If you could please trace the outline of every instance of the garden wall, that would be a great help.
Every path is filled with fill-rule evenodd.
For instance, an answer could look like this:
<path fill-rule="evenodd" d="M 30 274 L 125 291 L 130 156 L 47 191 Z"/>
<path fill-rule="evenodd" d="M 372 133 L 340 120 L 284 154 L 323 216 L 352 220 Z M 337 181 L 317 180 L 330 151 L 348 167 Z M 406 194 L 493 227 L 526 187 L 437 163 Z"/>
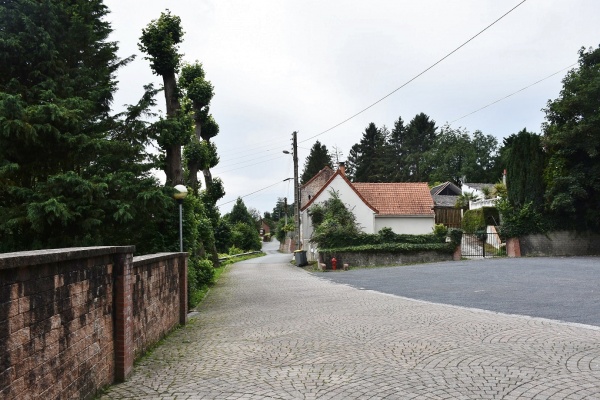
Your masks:
<path fill-rule="evenodd" d="M 40 398 L 93 398 L 99 389 L 116 381 L 123 381 L 132 370 L 134 358 L 176 326 L 185 323 L 187 312 L 187 253 L 175 253 L 133 258 L 133 246 L 60 249 L 0 254 L 0 399 Z"/>
<path fill-rule="evenodd" d="M 460 260 L 460 246 L 457 250 L 459 254 L 437 251 L 426 251 L 399 253 L 342 252 L 328 253 L 324 252 L 320 254 L 321 262 L 325 263 L 327 269 L 331 269 L 331 258 L 335 257 L 337 261 L 337 268 L 342 270 L 343 264 L 347 264 L 351 267 L 356 266 L 371 266 L 394 265 L 424 263 L 446 261 L 451 261 L 456 259 Z"/>
<path fill-rule="evenodd" d="M 600 255 L 600 235 L 595 233 L 588 232 L 584 233 L 569 231 L 559 231 L 546 234 L 525 235 L 519 238 L 520 246 L 520 251 L 522 256 L 571 256 Z"/>

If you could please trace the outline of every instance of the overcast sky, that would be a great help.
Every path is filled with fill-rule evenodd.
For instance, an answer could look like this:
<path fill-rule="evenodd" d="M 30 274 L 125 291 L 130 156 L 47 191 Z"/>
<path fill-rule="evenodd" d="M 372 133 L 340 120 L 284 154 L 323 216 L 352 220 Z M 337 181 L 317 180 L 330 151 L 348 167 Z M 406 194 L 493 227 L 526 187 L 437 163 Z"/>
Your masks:
<path fill-rule="evenodd" d="M 367 111 L 331 130 L 320 135 L 403 85 L 431 66 L 521 2 L 517 0 L 373 0 L 365 1 L 315 0 L 292 1 L 282 0 L 147 0 L 140 2 L 129 0 L 105 0 L 114 32 L 111 40 L 119 41 L 121 57 L 137 54 L 136 60 L 118 73 L 119 91 L 115 98 L 115 110 L 138 101 L 146 83 L 162 84 L 138 49 L 141 29 L 167 9 L 181 18 L 185 34 L 181 49 L 187 62 L 200 61 L 216 90 L 210 110 L 220 126 L 220 134 L 215 138 L 221 161 L 212 173 L 224 181 L 227 194 L 220 202 L 222 213 L 229 212 L 235 198 L 272 186 L 243 199 L 246 205 L 263 211 L 272 211 L 278 197 L 293 198 L 293 185 L 282 180 L 293 176 L 292 157 L 281 152 L 291 149 L 291 133 L 298 130 L 300 174 L 311 146 L 318 140 L 332 150 L 335 145 L 345 156 L 370 122 L 391 128 L 399 116 L 407 122 L 420 112 L 426 113 L 440 126 L 445 124 L 493 135 L 499 140 L 524 128 L 540 133 L 546 102 L 558 96 L 567 70 L 465 118 L 461 117 L 577 63 L 579 49 L 599 46 L 600 42 L 600 0 L 528 0 L 475 39 L 430 70 Z M 160 103 L 164 111 L 164 99 L 161 94 Z"/>

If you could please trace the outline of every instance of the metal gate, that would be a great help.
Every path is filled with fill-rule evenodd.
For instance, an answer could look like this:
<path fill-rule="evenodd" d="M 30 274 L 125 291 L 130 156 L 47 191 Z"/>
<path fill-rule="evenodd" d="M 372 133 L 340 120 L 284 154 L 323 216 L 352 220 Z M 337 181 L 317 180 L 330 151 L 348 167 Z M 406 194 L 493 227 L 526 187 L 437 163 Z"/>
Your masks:
<path fill-rule="evenodd" d="M 462 237 L 461 248 L 462 256 L 466 258 L 482 258 L 501 257 L 506 256 L 506 248 L 505 243 L 501 242 L 499 235 L 496 233 L 491 233 L 484 231 L 477 231 L 472 233 L 464 232 Z"/>

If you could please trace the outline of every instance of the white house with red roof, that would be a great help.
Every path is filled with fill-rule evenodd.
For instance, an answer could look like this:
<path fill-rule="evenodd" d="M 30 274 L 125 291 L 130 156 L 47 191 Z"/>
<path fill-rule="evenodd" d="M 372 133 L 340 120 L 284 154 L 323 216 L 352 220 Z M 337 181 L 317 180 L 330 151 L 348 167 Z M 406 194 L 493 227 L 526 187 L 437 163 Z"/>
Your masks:
<path fill-rule="evenodd" d="M 388 227 L 398 234 L 423 234 L 432 233 L 435 224 L 434 203 L 427 183 L 422 182 L 416 183 L 409 182 L 393 183 L 352 183 L 346 177 L 343 162 L 340 166 L 318 190 L 315 186 L 302 188 L 312 193 L 302 192 L 301 215 L 301 238 L 305 249 L 309 248 L 308 242 L 312 234 L 313 229 L 308 212 L 312 204 L 323 202 L 330 198 L 332 190 L 338 193 L 340 198 L 354 214 L 357 222 L 365 233 L 376 233 L 383 228 Z"/>

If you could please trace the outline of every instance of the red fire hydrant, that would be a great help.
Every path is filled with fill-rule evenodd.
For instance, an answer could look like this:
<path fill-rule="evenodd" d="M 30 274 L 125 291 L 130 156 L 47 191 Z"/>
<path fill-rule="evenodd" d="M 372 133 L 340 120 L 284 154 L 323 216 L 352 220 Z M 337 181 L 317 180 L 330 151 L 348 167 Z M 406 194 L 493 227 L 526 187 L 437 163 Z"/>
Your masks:
<path fill-rule="evenodd" d="M 331 261 L 333 271 L 334 270 L 336 270 L 337 266 L 337 260 L 336 258 L 332 258 Z"/>

